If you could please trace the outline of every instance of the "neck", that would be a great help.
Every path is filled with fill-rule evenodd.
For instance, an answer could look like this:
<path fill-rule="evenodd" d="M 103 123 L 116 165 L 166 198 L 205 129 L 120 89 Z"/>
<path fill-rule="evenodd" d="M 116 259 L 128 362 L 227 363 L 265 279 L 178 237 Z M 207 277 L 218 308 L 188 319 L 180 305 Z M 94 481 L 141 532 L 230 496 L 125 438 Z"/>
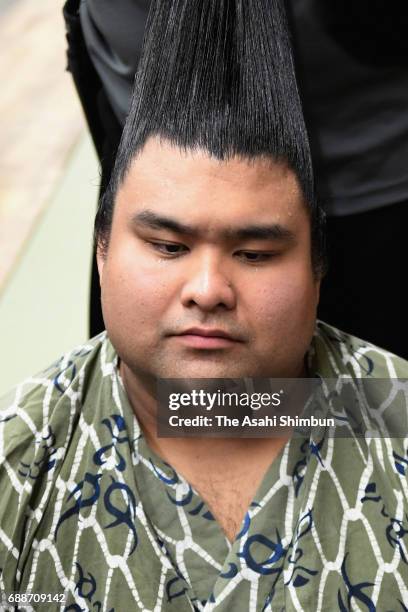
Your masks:
<path fill-rule="evenodd" d="M 227 472 L 229 468 L 234 469 L 237 463 L 241 464 L 243 455 L 252 462 L 257 461 L 259 456 L 270 456 L 270 461 L 273 460 L 290 437 L 288 433 L 271 438 L 213 438 L 209 437 L 163 438 L 157 436 L 157 408 L 156 389 L 154 381 L 147 382 L 140 379 L 121 361 L 119 369 L 131 406 L 136 416 L 148 444 L 152 450 L 164 460 L 172 465 L 187 477 L 194 465 L 198 471 L 202 470 L 204 465 L 210 466 L 221 461 Z M 306 371 L 302 370 L 298 377 L 306 376 Z"/>

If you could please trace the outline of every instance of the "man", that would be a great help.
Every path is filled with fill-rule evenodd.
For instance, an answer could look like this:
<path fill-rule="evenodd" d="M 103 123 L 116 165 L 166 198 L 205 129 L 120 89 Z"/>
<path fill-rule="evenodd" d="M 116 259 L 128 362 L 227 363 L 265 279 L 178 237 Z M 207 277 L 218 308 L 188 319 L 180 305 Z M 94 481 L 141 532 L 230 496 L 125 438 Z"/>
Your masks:
<path fill-rule="evenodd" d="M 360 378 L 378 378 L 379 419 L 385 419 L 395 403 L 406 405 L 400 380 L 408 373 L 407 362 L 315 320 L 323 261 L 322 218 L 314 200 L 310 156 L 295 80 L 284 15 L 278 2 L 159 0 L 153 3 L 133 100 L 109 188 L 101 201 L 95 225 L 106 332 L 70 353 L 37 377 L 25 382 L 5 401 L 1 419 L 1 518 L 0 547 L 1 587 L 11 602 L 26 593 L 44 595 L 50 609 L 79 610 L 294 610 L 403 609 L 407 603 L 407 451 L 405 439 L 336 439 L 325 429 L 319 436 L 252 438 L 158 438 L 156 384 L 161 378 L 337 378 L 336 390 L 325 398 L 341 422 L 352 408 L 341 393 L 356 386 Z"/>

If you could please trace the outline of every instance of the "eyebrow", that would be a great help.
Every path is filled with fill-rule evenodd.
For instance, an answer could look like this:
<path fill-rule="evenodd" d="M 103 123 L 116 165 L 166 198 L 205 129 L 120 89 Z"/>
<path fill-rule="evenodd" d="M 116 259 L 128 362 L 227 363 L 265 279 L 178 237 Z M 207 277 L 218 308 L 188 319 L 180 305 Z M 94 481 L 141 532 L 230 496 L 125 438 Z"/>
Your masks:
<path fill-rule="evenodd" d="M 226 227 L 219 233 L 223 238 L 230 239 L 246 239 L 291 241 L 295 239 L 295 234 L 289 229 L 278 223 L 262 225 L 254 224 L 242 227 Z M 132 223 L 158 230 L 166 229 L 181 235 L 191 237 L 198 237 L 200 233 L 199 229 L 195 226 L 188 225 L 170 217 L 159 215 L 150 210 L 144 210 L 134 215 L 131 219 Z"/>

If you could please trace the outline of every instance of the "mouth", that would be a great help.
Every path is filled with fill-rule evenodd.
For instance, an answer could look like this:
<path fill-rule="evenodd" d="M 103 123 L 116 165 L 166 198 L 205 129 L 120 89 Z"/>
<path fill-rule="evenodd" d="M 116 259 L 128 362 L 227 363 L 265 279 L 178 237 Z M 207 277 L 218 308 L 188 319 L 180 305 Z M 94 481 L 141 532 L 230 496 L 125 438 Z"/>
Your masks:
<path fill-rule="evenodd" d="M 219 329 L 202 328 L 194 327 L 186 330 L 174 336 L 182 344 L 192 348 L 201 349 L 214 349 L 227 348 L 233 346 L 242 341 L 223 330 Z"/>

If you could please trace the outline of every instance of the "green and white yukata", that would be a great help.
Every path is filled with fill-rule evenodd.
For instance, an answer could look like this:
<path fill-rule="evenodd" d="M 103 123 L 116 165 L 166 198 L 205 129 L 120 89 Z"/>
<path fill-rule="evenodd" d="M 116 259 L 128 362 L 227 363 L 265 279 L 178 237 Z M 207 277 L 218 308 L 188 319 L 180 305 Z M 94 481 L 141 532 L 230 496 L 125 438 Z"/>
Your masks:
<path fill-rule="evenodd" d="M 229 543 L 206 504 L 185 479 L 150 450 L 130 406 L 117 371 L 117 356 L 105 333 L 68 354 L 43 373 L 22 383 L 0 405 L 0 589 L 6 592 L 66 594 L 66 603 L 32 607 L 36 610 L 171 611 L 180 612 L 198 610 L 223 612 L 368 610 L 382 612 L 408 611 L 408 438 L 336 439 L 321 430 L 319 439 L 293 437 L 267 471 L 233 544 Z M 310 373 L 345 381 L 365 377 L 384 379 L 381 385 L 381 407 L 408 401 L 406 388 L 398 390 L 394 378 L 408 378 L 408 362 L 319 322 L 308 357 Z"/>

